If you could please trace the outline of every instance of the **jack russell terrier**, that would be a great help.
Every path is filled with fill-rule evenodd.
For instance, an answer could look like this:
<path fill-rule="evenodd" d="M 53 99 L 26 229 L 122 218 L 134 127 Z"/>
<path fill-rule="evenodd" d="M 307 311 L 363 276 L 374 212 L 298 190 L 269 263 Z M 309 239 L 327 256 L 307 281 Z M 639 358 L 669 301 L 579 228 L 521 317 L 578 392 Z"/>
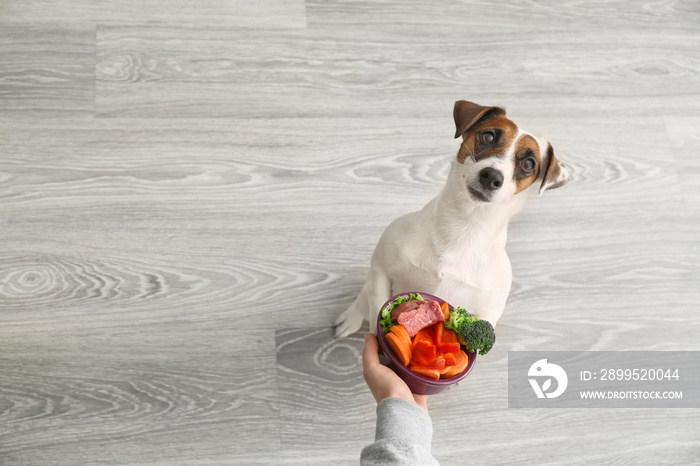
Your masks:
<path fill-rule="evenodd" d="M 376 333 L 377 318 L 381 305 L 398 293 L 421 291 L 435 295 L 496 325 L 503 312 L 512 283 L 512 269 L 505 247 L 509 219 L 524 206 L 529 187 L 539 181 L 539 193 L 562 186 L 569 180 L 569 172 L 557 158 L 550 143 L 518 128 L 499 107 L 488 107 L 462 100 L 454 105 L 455 137 L 463 139 L 442 192 L 419 211 L 402 216 L 390 224 L 381 237 L 372 255 L 368 277 L 358 297 L 336 321 L 336 337 L 344 337 L 359 330 L 364 318 L 369 320 L 371 332 Z"/>

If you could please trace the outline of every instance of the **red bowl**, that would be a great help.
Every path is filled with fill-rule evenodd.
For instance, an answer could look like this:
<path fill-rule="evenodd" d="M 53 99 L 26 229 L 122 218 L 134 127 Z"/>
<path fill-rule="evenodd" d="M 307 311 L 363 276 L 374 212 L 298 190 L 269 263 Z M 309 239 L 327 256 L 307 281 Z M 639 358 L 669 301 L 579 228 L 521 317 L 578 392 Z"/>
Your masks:
<path fill-rule="evenodd" d="M 386 365 L 396 372 L 400 378 L 404 380 L 414 394 L 427 395 L 435 394 L 443 391 L 458 382 L 464 379 L 471 371 L 475 363 L 477 356 L 477 352 L 471 353 L 467 350 L 465 350 L 468 356 L 468 364 L 464 371 L 458 375 L 450 378 L 437 380 L 426 377 L 412 371 L 406 366 L 403 365 L 385 340 L 383 329 L 381 325 L 381 311 L 390 303 L 401 297 L 407 296 L 412 293 L 402 293 L 393 297 L 384 304 L 380 310 L 377 322 L 378 341 L 381 351 L 388 361 Z M 420 295 L 427 300 L 433 300 L 441 304 L 444 300 L 432 295 L 420 292 Z M 448 303 L 451 312 L 454 308 Z"/>

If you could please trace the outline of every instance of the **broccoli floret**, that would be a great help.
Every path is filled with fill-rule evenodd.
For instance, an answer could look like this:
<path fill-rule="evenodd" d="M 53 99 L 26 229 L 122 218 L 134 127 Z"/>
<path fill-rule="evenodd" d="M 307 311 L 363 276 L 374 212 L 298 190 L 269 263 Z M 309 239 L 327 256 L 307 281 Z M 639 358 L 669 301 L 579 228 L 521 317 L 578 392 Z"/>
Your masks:
<path fill-rule="evenodd" d="M 450 319 L 444 323 L 446 327 L 453 330 L 457 333 L 460 343 L 464 344 L 473 354 L 477 349 L 481 355 L 485 355 L 493 346 L 495 342 L 495 332 L 491 323 L 470 314 L 465 309 L 457 307 L 450 314 Z"/>

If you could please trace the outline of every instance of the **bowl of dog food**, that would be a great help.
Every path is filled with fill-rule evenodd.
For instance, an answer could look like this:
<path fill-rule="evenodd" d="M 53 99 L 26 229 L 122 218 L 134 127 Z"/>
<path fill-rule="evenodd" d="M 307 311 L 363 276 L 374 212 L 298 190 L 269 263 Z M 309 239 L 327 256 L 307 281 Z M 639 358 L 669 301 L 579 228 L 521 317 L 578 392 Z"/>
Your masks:
<path fill-rule="evenodd" d="M 456 308 L 440 298 L 427 293 L 415 292 L 398 294 L 384 304 L 379 313 L 377 322 L 378 344 L 384 357 L 382 361 L 404 380 L 414 394 L 429 395 L 441 392 L 467 377 L 473 368 L 479 353 L 486 354 L 495 341 L 495 334 L 490 323 L 470 314 L 464 308 Z"/>

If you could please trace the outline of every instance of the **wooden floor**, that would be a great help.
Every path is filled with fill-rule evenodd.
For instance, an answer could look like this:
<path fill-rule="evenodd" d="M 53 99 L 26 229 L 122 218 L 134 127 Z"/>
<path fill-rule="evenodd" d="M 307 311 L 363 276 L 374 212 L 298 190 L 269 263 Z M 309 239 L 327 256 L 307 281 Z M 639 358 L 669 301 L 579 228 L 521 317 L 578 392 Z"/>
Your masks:
<path fill-rule="evenodd" d="M 507 409 L 507 355 L 509 350 L 700 350 L 700 6 L 695 1 L 525 2 L 290 0 L 247 1 L 123 0 L 3 0 L 0 4 L 0 465 L 358 465 L 360 449 L 374 439 L 375 403 L 361 376 L 362 332 L 336 342 L 331 325 L 360 290 L 375 242 L 391 219 L 422 206 L 439 191 L 459 143 L 453 139 L 452 104 L 459 99 L 507 107 L 509 116 L 525 129 L 548 138 L 572 172 L 571 184 L 533 199 L 511 225 L 508 248 L 514 270 L 514 283 L 495 347 L 461 386 L 428 400 L 435 427 L 434 453 L 443 465 L 700 465 L 700 417 L 697 409 Z"/>

